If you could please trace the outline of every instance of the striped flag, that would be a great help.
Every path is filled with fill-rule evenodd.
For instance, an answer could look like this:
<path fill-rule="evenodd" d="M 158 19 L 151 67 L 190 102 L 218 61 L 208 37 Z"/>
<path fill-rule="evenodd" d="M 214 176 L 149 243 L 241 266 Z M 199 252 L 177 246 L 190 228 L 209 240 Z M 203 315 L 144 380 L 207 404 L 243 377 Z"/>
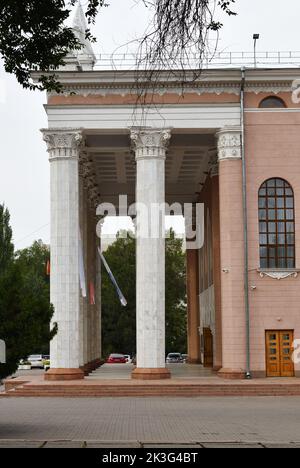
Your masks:
<path fill-rule="evenodd" d="M 84 260 L 83 247 L 80 229 L 79 230 L 79 276 L 81 292 L 82 292 L 82 297 L 86 298 L 87 296 L 86 280 L 85 275 Z"/>
<path fill-rule="evenodd" d="M 98 250 L 98 251 L 103 264 L 111 280 L 111 281 L 115 288 L 119 298 L 122 306 L 125 307 L 127 306 L 127 301 L 124 296 L 118 285 L 116 280 L 106 261 L 106 260 L 101 251 L 99 247 Z"/>
<path fill-rule="evenodd" d="M 95 287 L 94 282 L 90 282 L 90 305 L 96 305 L 95 296 Z"/>

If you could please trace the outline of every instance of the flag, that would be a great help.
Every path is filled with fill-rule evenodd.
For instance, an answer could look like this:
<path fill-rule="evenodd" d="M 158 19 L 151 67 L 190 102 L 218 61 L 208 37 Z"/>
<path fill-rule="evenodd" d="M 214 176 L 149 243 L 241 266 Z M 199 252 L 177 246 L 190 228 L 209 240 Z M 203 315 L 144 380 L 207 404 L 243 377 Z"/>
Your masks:
<path fill-rule="evenodd" d="M 90 305 L 94 305 L 96 304 L 95 297 L 95 289 L 94 282 L 90 282 Z"/>
<path fill-rule="evenodd" d="M 79 230 L 79 276 L 80 286 L 82 294 L 82 297 L 86 298 L 87 297 L 86 280 L 85 275 L 84 262 L 83 247 L 80 229 Z"/>
<path fill-rule="evenodd" d="M 115 288 L 119 298 L 122 306 L 125 307 L 127 306 L 127 301 L 124 296 L 117 283 L 112 272 L 111 271 L 99 247 L 98 250 L 98 251 L 103 264 Z"/>

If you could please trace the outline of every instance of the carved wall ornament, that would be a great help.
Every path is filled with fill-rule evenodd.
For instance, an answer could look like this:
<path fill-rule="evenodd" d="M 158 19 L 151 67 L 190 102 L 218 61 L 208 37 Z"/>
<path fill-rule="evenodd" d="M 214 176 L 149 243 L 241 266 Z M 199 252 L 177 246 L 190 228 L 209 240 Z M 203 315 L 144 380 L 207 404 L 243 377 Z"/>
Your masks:
<path fill-rule="evenodd" d="M 289 277 L 297 278 L 299 272 L 294 270 L 292 271 L 279 271 L 273 270 L 275 271 L 269 270 L 271 271 L 265 270 L 258 270 L 259 273 L 261 278 L 263 278 L 266 276 L 275 279 L 279 280 L 288 278 Z"/>
<path fill-rule="evenodd" d="M 218 132 L 218 157 L 219 161 L 222 160 L 230 160 L 241 159 L 242 155 L 241 140 L 241 129 L 238 127 L 226 127 Z"/>
<path fill-rule="evenodd" d="M 147 129 L 143 130 L 131 130 L 131 138 L 133 149 L 136 155 L 136 160 L 140 159 L 157 158 L 161 158 L 165 159 L 166 155 L 166 151 L 168 147 L 171 137 L 171 130 L 169 129 L 159 130 L 161 129 Z"/>
<path fill-rule="evenodd" d="M 84 143 L 84 138 L 81 130 L 75 129 L 42 129 L 43 136 L 43 140 L 46 142 L 48 154 L 49 152 L 50 161 L 56 159 L 68 159 L 72 158 L 79 159 L 79 153 L 80 149 Z"/>
<path fill-rule="evenodd" d="M 94 169 L 94 165 L 92 159 L 91 161 L 88 154 L 85 150 L 80 153 L 79 168 L 79 175 L 82 177 L 84 186 L 87 191 L 88 195 L 89 202 L 92 209 L 97 207 L 100 201 L 100 196 L 98 183 L 96 174 Z"/>

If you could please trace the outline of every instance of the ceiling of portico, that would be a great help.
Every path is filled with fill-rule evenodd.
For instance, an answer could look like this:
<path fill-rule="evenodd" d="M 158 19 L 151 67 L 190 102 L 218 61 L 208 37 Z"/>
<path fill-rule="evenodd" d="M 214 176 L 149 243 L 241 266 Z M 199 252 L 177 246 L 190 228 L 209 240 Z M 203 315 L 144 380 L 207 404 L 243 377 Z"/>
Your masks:
<path fill-rule="evenodd" d="M 179 202 L 177 203 L 193 202 L 197 200 L 197 196 L 207 176 L 211 154 L 210 150 L 215 147 L 215 139 L 213 134 L 176 134 L 172 137 L 166 160 L 166 201 L 170 203 Z M 128 195 L 129 203 L 134 202 L 135 195 L 136 166 L 133 152 L 131 151 L 129 135 L 87 135 L 86 140 L 86 148 L 93 165 L 102 201 L 109 202 L 116 204 L 119 195 Z"/>

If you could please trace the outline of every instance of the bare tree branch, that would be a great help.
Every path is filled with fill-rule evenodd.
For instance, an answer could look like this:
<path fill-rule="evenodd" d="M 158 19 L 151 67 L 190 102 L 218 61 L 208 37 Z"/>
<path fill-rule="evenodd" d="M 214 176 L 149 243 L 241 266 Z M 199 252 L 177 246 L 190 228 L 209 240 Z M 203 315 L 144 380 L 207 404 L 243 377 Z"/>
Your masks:
<path fill-rule="evenodd" d="M 209 62 L 214 56 L 218 40 L 218 32 L 223 26 L 221 22 L 217 21 L 217 13 L 222 11 L 229 15 L 237 14 L 230 8 L 236 0 L 141 0 L 146 7 L 153 10 L 153 21 L 140 43 L 137 58 L 137 84 L 140 91 L 140 99 L 144 105 L 149 98 L 149 91 L 152 95 L 158 86 L 160 76 L 162 71 L 169 73 L 169 78 L 178 80 L 183 89 L 188 82 L 192 82 L 200 75 L 204 61 Z M 210 34 L 214 36 L 214 40 L 210 43 Z"/>

